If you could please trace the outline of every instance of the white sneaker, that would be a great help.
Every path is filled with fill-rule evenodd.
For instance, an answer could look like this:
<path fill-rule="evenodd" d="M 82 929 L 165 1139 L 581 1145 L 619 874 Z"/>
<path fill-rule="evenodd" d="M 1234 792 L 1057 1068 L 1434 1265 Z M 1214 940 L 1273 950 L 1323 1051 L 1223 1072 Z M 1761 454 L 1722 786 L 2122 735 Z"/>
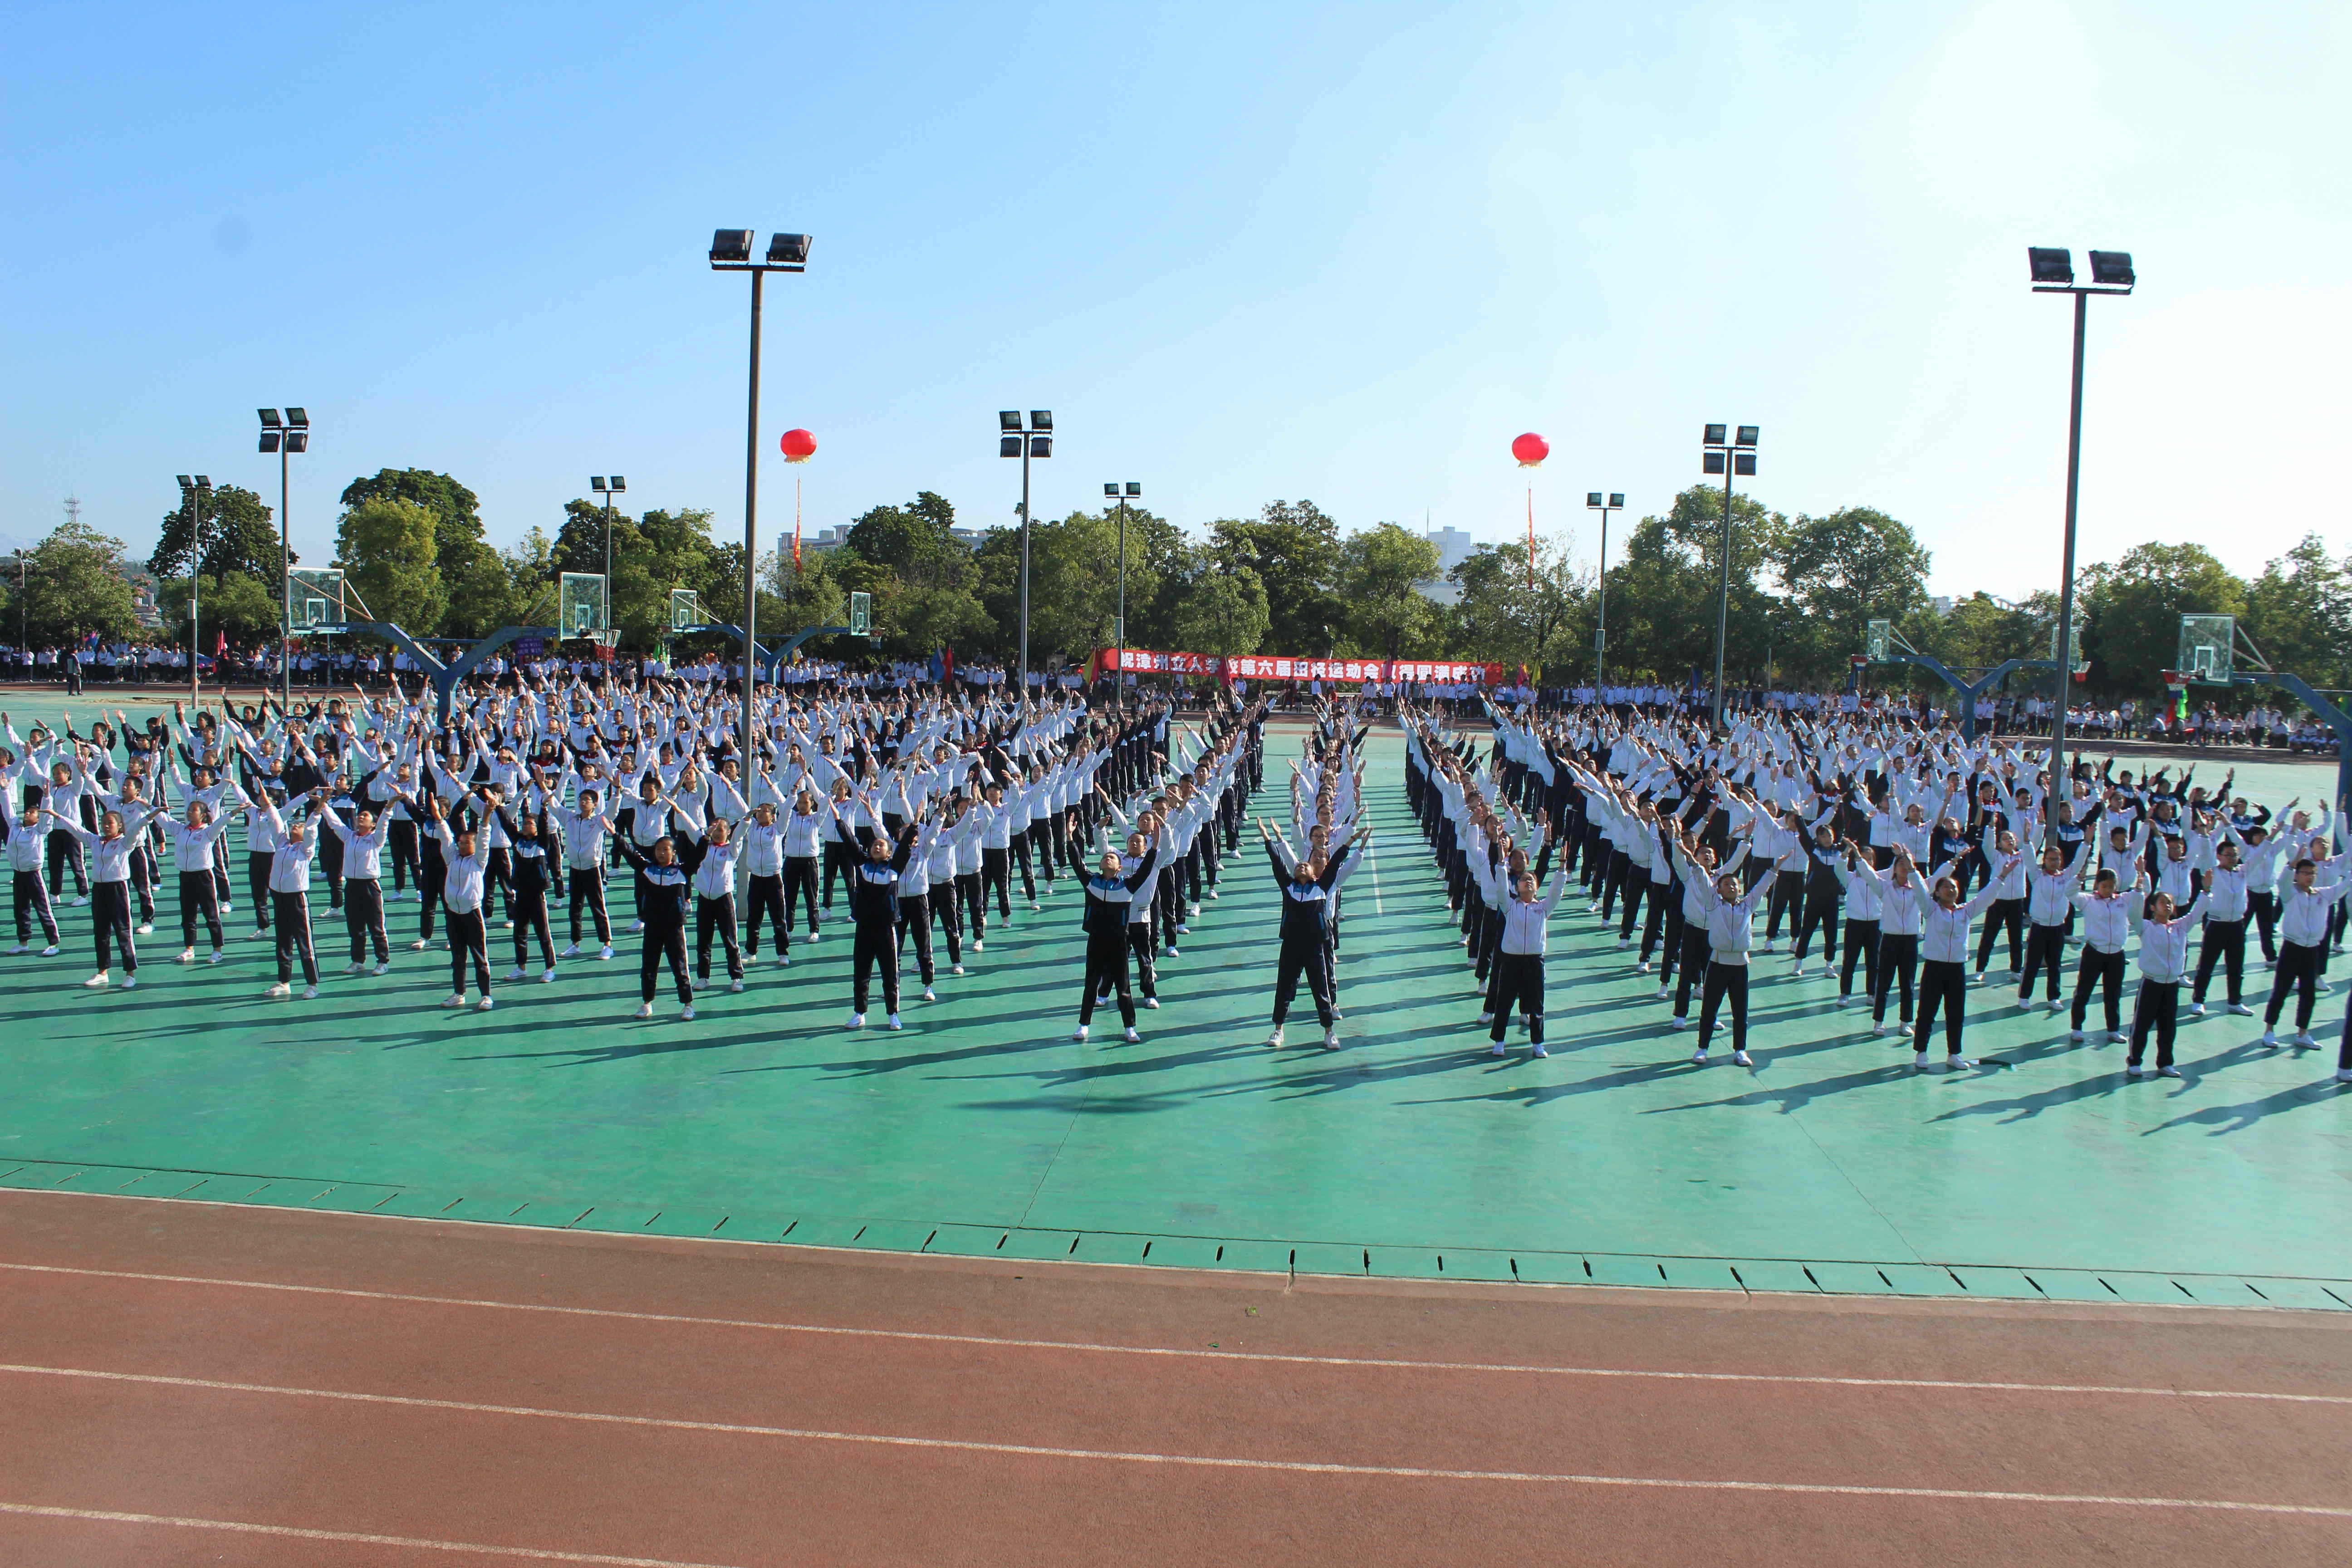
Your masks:
<path fill-rule="evenodd" d="M 527 972 L 520 964 L 511 968 L 504 977 L 507 981 L 511 982 L 520 981 L 527 978 Z"/>
<path fill-rule="evenodd" d="M 709 982 L 707 976 L 698 976 L 689 981 L 689 989 L 693 991 L 698 991 L 708 988 Z"/>
<path fill-rule="evenodd" d="M 863 1029 L 866 1026 L 866 1015 L 862 1012 L 853 1012 L 849 1016 L 846 1026 L 851 1029 Z"/>
<path fill-rule="evenodd" d="M 1034 900 L 1033 900 L 1028 903 L 1028 908 L 1031 912 L 1040 912 L 1042 908 L 1041 904 Z"/>
<path fill-rule="evenodd" d="M 2308 1031 L 2300 1031 L 2294 1037 L 2292 1044 L 2300 1048 L 2315 1048 L 2318 1042 Z"/>
<path fill-rule="evenodd" d="M 1671 992 L 1671 986 L 1661 984 L 1654 994 L 1654 999 L 1663 1001 L 1669 998 Z"/>
<path fill-rule="evenodd" d="M 1874 1022 L 1869 1031 L 1870 1035 L 1874 1037 L 1885 1035 L 1887 1031 L 1886 1026 L 1882 1022 Z"/>
<path fill-rule="evenodd" d="M 1619 950 L 1625 950 L 1630 948 L 1633 944 L 1630 938 L 1621 938 L 1616 944 Z"/>
<path fill-rule="evenodd" d="M 608 961 L 614 957 L 614 950 L 609 944 L 602 946 L 596 956 L 601 961 Z"/>
<path fill-rule="evenodd" d="M 29 943 L 20 942 L 8 950 L 10 956 L 20 955 L 27 952 L 29 948 Z"/>
<path fill-rule="evenodd" d="M 1948 1057 L 1947 1060 L 1947 1072 L 1957 1072 L 1974 1069 L 1978 1065 L 1976 1062 L 1964 1057 Z"/>
<path fill-rule="evenodd" d="M 1181 957 L 1181 949 L 1171 943 L 1166 951 L 1167 957 Z"/>
<path fill-rule="evenodd" d="M 1160 1004 L 1156 996 L 1148 996 L 1141 999 L 1141 1005 L 1150 1010 L 1158 1010 Z"/>
<path fill-rule="evenodd" d="M 926 1002 L 936 1002 L 937 999 L 934 989 L 927 985 L 920 994 L 920 999 Z"/>
<path fill-rule="evenodd" d="M 581 951 L 580 945 L 575 942 L 569 945 L 560 952 L 559 957 L 562 959 L 571 959 L 580 956 Z"/>
<path fill-rule="evenodd" d="M 2177 1067 L 2166 1066 L 2156 1068 L 2157 1075 L 2164 1078 L 2179 1079 L 2184 1076 Z"/>
<path fill-rule="evenodd" d="M 2187 1010 L 2188 1016 L 2191 1017 L 2203 1017 L 2206 1013 L 2206 1005 L 2200 1002 L 2193 1002 Z"/>
<path fill-rule="evenodd" d="M 1324 1049 L 1328 1051 L 1338 1051 L 1341 1045 L 1335 1026 L 1326 1031 L 1321 1043 Z"/>
<path fill-rule="evenodd" d="M 788 953 L 780 952 L 776 958 L 776 963 L 779 968 L 790 967 L 791 960 Z"/>
<path fill-rule="evenodd" d="M 2339 1068 L 2335 1075 L 2335 1081 L 2341 1083 L 2352 1083 L 2352 1068 Z"/>
<path fill-rule="evenodd" d="M 972 950 L 976 952 L 984 952 L 985 948 L 984 941 L 975 938 L 972 943 Z"/>
<path fill-rule="evenodd" d="M 426 950 L 427 944 L 425 941 L 420 938 L 408 944 L 408 950 L 414 952 L 423 952 Z"/>
<path fill-rule="evenodd" d="M 266 995 L 271 998 L 284 998 L 291 996 L 291 986 L 288 983 L 278 982 L 271 984 L 266 991 Z"/>
<path fill-rule="evenodd" d="M 1675 1016 L 1670 1022 L 1668 1026 L 1671 1031 L 1680 1031 L 1690 1026 L 1688 1019 L 1682 1016 Z"/>
<path fill-rule="evenodd" d="M 695 1009 L 689 1003 L 681 1008 L 680 1017 L 682 1021 L 691 1022 L 695 1016 Z"/>
<path fill-rule="evenodd" d="M 2144 1068 L 2139 1063 L 2128 1063 L 2126 1068 L 2126 1074 L 2128 1078 L 2136 1079 L 2143 1076 Z"/>
<path fill-rule="evenodd" d="M 2266 1028 L 2262 1037 L 2259 1043 L 2264 1047 L 2273 1049 L 2278 1048 L 2280 1043 L 2273 1029 Z"/>
<path fill-rule="evenodd" d="M 1769 938 L 1760 945 L 1760 952 L 1769 954 L 1775 951 L 1775 941 Z"/>
<path fill-rule="evenodd" d="M 2052 997 L 2047 1000 L 2046 1011 L 2053 1015 L 2061 1011 L 2063 1006 L 2063 997 Z"/>
<path fill-rule="evenodd" d="M 1748 1052 L 1744 1050 L 1734 1050 L 1733 1058 L 1735 1065 L 1745 1068 L 1752 1068 L 1754 1064 Z"/>
<path fill-rule="evenodd" d="M 1175 929 L 1178 934 L 1191 934 L 1191 929 L 1188 923 L 1180 921 Z"/>
<path fill-rule="evenodd" d="M 1704 1066 L 1708 1064 L 1708 1053 L 1706 1049 L 1702 1048 L 1694 1052 L 1691 1059 L 1694 1064 Z"/>
<path fill-rule="evenodd" d="M 1081 1025 L 1076 1027 L 1071 1037 L 1073 1041 L 1082 1043 L 1086 1041 L 1088 1036 L 1088 1026 Z"/>
<path fill-rule="evenodd" d="M 75 898 L 70 902 L 70 907 L 79 908 L 88 906 L 90 900 L 87 895 Z"/>
<path fill-rule="evenodd" d="M 641 1003 L 641 1006 L 635 1013 L 634 1017 L 641 1020 L 649 1019 L 653 1016 L 653 1008 L 651 1003 Z"/>
<path fill-rule="evenodd" d="M 555 967 L 550 966 L 541 972 L 539 977 L 540 983 L 544 984 L 551 983 L 557 978 L 557 971 Z"/>
<path fill-rule="evenodd" d="M 60 951 L 58 944 L 51 943 L 41 950 L 40 956 L 47 957 L 57 956 Z M 219 955 L 216 951 L 215 957 L 216 962 Z"/>
<path fill-rule="evenodd" d="M 743 980 L 738 978 L 730 981 L 730 993 L 737 994 L 742 993 L 746 987 Z"/>
<path fill-rule="evenodd" d="M 441 1005 L 444 1008 L 450 1009 L 459 1008 L 465 1005 L 466 999 L 463 994 L 457 994 L 446 998 Z"/>
<path fill-rule="evenodd" d="M 375 976 L 381 977 L 389 972 L 390 965 L 388 961 L 379 963 L 373 967 L 372 973 Z M 216 952 L 214 961 L 217 962 L 219 955 Z"/>
<path fill-rule="evenodd" d="M 1139 1033 L 1135 1027 L 1130 1026 L 1124 1029 L 1123 1036 L 1124 1042 L 1131 1044 L 1140 1043 L 1141 1039 Z"/>
<path fill-rule="evenodd" d="M 645 928 L 644 922 L 640 920 L 633 921 L 629 930 L 629 934 L 641 934 Z"/>
<path fill-rule="evenodd" d="M 1549 1054 L 1547 1047 L 1542 1043 L 1538 1042 L 1534 1044 L 1531 1048 L 1531 1056 L 1538 1058 L 1548 1058 Z"/>
<path fill-rule="evenodd" d="M 887 1016 L 886 1027 L 891 1031 L 900 1031 L 904 1026 L 898 1014 L 892 1013 Z"/>
<path fill-rule="evenodd" d="M 2249 1016 L 2253 1016 L 2255 1010 L 2251 1005 L 2241 1003 L 2231 1003 L 2228 1005 L 2227 1010 L 2231 1015 Z"/>
<path fill-rule="evenodd" d="M 1803 963 L 1797 963 L 1792 965 L 1790 973 L 1792 978 L 1803 978 L 1806 972 Z"/>
<path fill-rule="evenodd" d="M 1636 973 L 1646 975 L 1652 972 L 1652 963 L 1647 961 L 1637 962 Z"/>
<path fill-rule="evenodd" d="M 319 994 L 317 985 L 306 985 L 302 999 L 309 1001 L 316 1001 Z"/>
<path fill-rule="evenodd" d="M 121 988 L 126 990 L 137 988 L 138 981 L 135 974 L 126 974 Z"/>
<path fill-rule="evenodd" d="M 821 931 L 812 930 L 808 934 L 806 940 L 812 943 L 821 941 Z"/>
<path fill-rule="evenodd" d="M 1499 1058 L 1507 1055 L 1507 1047 L 1503 1042 L 1497 1041 L 1491 1044 L 1488 1054 L 1494 1057 Z"/>
<path fill-rule="evenodd" d="M 134 928 L 135 934 L 142 935 L 152 935 L 154 930 L 154 924 L 151 921 L 142 921 Z"/>
<path fill-rule="evenodd" d="M 1476 1022 L 1479 1026 L 1490 1026 L 1493 1021 L 1493 1016 L 1491 1012 L 1482 1012 L 1478 1016 Z"/>
<path fill-rule="evenodd" d="M 960 962 L 951 965 L 950 972 L 952 975 L 962 976 L 966 973 L 964 967 Z"/>
<path fill-rule="evenodd" d="M 193 948 L 184 949 L 174 961 L 182 964 L 193 964 L 195 961 L 195 953 Z M 12 952 L 19 953 L 25 951 L 24 945 L 20 944 Z"/>
<path fill-rule="evenodd" d="M 1278 1048 L 1284 1045 L 1284 1026 L 1276 1024 L 1273 1028 L 1265 1045 L 1270 1048 Z"/>
<path fill-rule="evenodd" d="M 1929 1064 L 1927 1054 L 1924 1049 L 1915 1051 L 1913 1066 L 1915 1071 L 1926 1071 Z"/>
<path fill-rule="evenodd" d="M 510 931 L 514 928 L 514 921 L 510 919 L 506 919 L 501 923 L 501 929 Z"/>
<path fill-rule="evenodd" d="M 2109 1043 L 2122 1044 L 2128 1042 L 2129 1037 L 2127 1031 L 2118 1030 L 2112 1030 L 2107 1032 L 2106 1038 Z"/>
<path fill-rule="evenodd" d="M 2068 1037 L 2070 1042 L 2079 1043 L 2084 1040 L 2085 1037 L 2084 1031 L 2078 1029 L 2069 1031 Z"/>
<path fill-rule="evenodd" d="M 354 961 L 344 967 L 341 972 L 345 975 L 354 975 L 362 972 L 365 966 L 362 963 Z"/>

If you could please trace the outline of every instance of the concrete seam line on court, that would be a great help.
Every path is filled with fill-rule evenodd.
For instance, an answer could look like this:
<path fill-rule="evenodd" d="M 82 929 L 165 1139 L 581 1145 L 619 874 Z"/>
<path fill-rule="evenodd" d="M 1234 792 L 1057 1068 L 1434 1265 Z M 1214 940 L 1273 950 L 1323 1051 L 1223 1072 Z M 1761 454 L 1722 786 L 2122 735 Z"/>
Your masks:
<path fill-rule="evenodd" d="M 1606 1487 L 2132 1507 L 2352 1519 L 2352 1507 L 2231 1500 L 1872 1486 L 1853 1484 L 1610 1476 L 1591 1474 L 1496 1471 L 1076 1448 L 955 1438 L 845 1432 L 524 1406 L 59 1367 L 0 1364 L 1 1372 L 223 1392 L 299 1397 L 452 1412 L 849 1444 L 1090 1461 L 1399 1479 L 1540 1483 Z"/>
<path fill-rule="evenodd" d="M 2128 1306 L 2140 1310 L 2166 1313 L 2221 1312 L 2238 1314 L 2313 1312 L 2334 1317 L 2336 1310 L 2287 1307 L 2260 1302 L 2232 1303 L 2198 1300 L 2095 1302 L 2021 1298 L 1934 1296 L 1822 1289 L 1804 1290 L 1681 1285 L 1624 1285 L 1589 1281 L 1450 1279 L 1413 1276 L 1371 1277 L 1307 1270 L 1291 1273 L 1293 1281 L 1402 1285 L 1465 1290 L 1497 1286 L 1509 1292 L 1573 1291 L 1598 1295 L 1654 1294 L 1745 1302 L 1830 1300 L 1883 1305 L 1933 1302 L 1947 1306 L 2021 1307 Z M 686 1247 L 787 1252 L 814 1252 L 889 1261 L 974 1263 L 986 1260 L 968 1256 L 872 1247 L 675 1235 L 642 1236 L 625 1231 L 580 1230 L 535 1223 L 514 1225 L 460 1217 L 315 1209 L 289 1205 L 89 1191 L 67 1192 L 28 1188 L 0 1188 L 0 1195 L 16 1192 L 136 1204 L 168 1204 L 239 1211 L 265 1210 L 280 1214 L 303 1214 L 415 1226 L 458 1226 L 491 1234 L 530 1233 L 536 1237 L 656 1240 Z M 1224 1276 L 1260 1280 L 1283 1278 L 1283 1270 L 1181 1266 L 1102 1258 L 1072 1259 L 1021 1258 L 1023 1265 L 1042 1269 L 1112 1270 L 1156 1275 Z M 2045 1266 L 1925 1261 L 1915 1259 L 1832 1259 L 1841 1265 L 1968 1269 L 2041 1268 Z M 2095 1269 L 2070 1264 L 2047 1266 L 2072 1273 L 2102 1272 L 2145 1277 L 2183 1274 L 2194 1279 L 2217 1277 L 2206 1270 Z M 1752 1260 L 1698 1254 L 1631 1255 L 1646 1260 L 1662 1256 L 1668 1261 L 1738 1264 Z M 1082 1234 L 1144 1238 L 1146 1232 L 1099 1231 Z M 1309 1242 L 1294 1244 L 1355 1247 L 1360 1242 Z M 1801 1263 L 1801 1258 L 1755 1259 L 1764 1263 Z M 1024 1229 L 1028 1226 L 992 1225 L 977 1228 Z M 1490 1253 L 1504 1249 L 1486 1247 L 1467 1249 Z M 68 1164 L 73 1162 L 34 1161 L 37 1163 Z M 1175 1239 L 1215 1239 L 1185 1235 Z M 268 1181 L 291 1179 L 254 1177 Z"/>
<path fill-rule="evenodd" d="M 409 1537 L 183 1517 L 0 1501 L 0 1513 L 92 1521 L 165 1526 L 362 1544 L 381 1544 L 441 1551 L 635 1568 L 722 1568 L 719 1565 L 639 1557 L 573 1552 L 557 1550 L 440 1541 Z"/>
<path fill-rule="evenodd" d="M 856 1337 L 997 1348 L 1197 1360 L 1397 1370 L 1696 1382 L 2104 1395 L 2352 1405 L 2352 1395 L 2103 1385 L 1556 1366 L 1313 1355 L 1014 1339 L 896 1330 L 802 1324 L 535 1303 L 521 1303 L 365 1290 L 342 1288 L 0 1262 L 4 1270 L 216 1287 L 417 1304 L 827 1336 Z"/>

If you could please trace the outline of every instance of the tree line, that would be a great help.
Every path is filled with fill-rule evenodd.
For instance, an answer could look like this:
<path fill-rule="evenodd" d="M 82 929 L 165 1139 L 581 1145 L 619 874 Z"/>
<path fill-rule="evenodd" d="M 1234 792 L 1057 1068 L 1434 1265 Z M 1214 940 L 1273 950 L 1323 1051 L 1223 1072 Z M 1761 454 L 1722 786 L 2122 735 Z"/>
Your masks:
<path fill-rule="evenodd" d="M 1126 644 L 1213 654 L 1267 652 L 1358 658 L 1473 658 L 1521 667 L 1550 685 L 1589 680 L 1602 595 L 1588 540 L 1567 534 L 1483 545 L 1444 574 L 1453 603 L 1421 591 L 1441 579 L 1437 550 L 1423 535 L 1389 521 L 1348 532 L 1311 500 L 1268 502 L 1255 518 L 1219 519 L 1195 536 L 1139 505 L 1125 509 Z M 740 542 L 714 540 L 707 509 L 624 510 L 571 500 L 552 535 L 536 526 L 504 551 L 488 543 L 476 494 L 451 476 L 412 468 L 356 479 L 342 491 L 334 562 L 370 612 L 421 636 L 476 637 L 507 624 L 552 624 L 558 573 L 604 571 L 609 519 L 613 616 L 624 647 L 656 647 L 668 631 L 671 590 L 695 589 L 714 621 L 740 622 L 747 571 Z M 2057 595 L 2044 591 L 2013 602 L 1979 592 L 1938 613 L 1927 591 L 1931 557 L 1903 521 L 1869 506 L 1790 517 L 1746 494 L 1732 503 L 1727 677 L 1735 682 L 1822 688 L 1841 685 L 1873 619 L 1887 619 L 1909 644 L 1960 669 L 2050 654 Z M 871 594 L 880 650 L 892 657 L 1017 658 L 1020 620 L 1018 526 L 959 532 L 951 502 L 925 491 L 860 514 L 836 549 L 766 552 L 753 570 L 761 626 L 780 630 L 843 622 L 850 592 Z M 2352 687 L 2352 565 L 2311 534 L 2250 579 L 2233 574 L 2202 545 L 2147 543 L 2082 572 L 2076 595 L 2090 672 L 2078 691 L 2103 700 L 2158 694 L 2183 613 L 2231 613 L 2269 660 L 2323 687 Z M 1723 527 L 1722 490 L 1696 485 L 1614 540 L 1606 585 L 1609 679 L 1675 682 L 1712 668 Z M 150 559 L 168 640 L 184 635 L 190 571 L 199 575 L 200 642 L 253 646 L 275 637 L 278 541 L 272 510 L 254 491 L 225 485 L 209 493 L 199 554 L 186 502 L 165 514 Z M 1118 641 L 1121 514 L 1117 505 L 1037 521 L 1031 531 L 1030 657 L 1040 668 L 1075 661 Z M 41 644 L 136 633 L 124 546 L 86 523 L 60 526 L 0 583 L 0 629 Z M 1922 679 L 1880 666 L 1873 685 Z"/>

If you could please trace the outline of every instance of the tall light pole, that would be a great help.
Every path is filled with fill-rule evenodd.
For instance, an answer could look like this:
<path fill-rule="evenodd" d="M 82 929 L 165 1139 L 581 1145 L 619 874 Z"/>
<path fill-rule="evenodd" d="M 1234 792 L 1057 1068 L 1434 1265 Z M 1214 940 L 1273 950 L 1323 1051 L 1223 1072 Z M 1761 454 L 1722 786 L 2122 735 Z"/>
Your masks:
<path fill-rule="evenodd" d="M 614 590 L 612 582 L 613 563 L 614 497 L 626 491 L 625 476 L 592 476 L 592 490 L 604 498 L 605 526 L 604 574 L 604 615 L 608 635 L 613 624 Z"/>
<path fill-rule="evenodd" d="M 258 450 L 264 454 L 277 453 L 281 458 L 281 504 L 278 510 L 281 541 L 279 609 L 281 623 L 280 654 L 281 705 L 290 710 L 290 574 L 293 558 L 290 549 L 290 521 L 289 515 L 290 455 L 307 452 L 310 426 L 305 407 L 289 405 L 282 425 L 277 408 L 258 409 L 261 426 Z"/>
<path fill-rule="evenodd" d="M 744 790 L 750 791 L 756 764 L 756 594 L 757 588 L 756 514 L 762 286 L 767 272 L 803 273 L 812 241 L 809 235 L 773 233 L 764 261 L 751 260 L 754 230 L 718 230 L 709 255 L 712 270 L 749 271 L 751 280 L 747 426 L 742 676 L 741 764 Z M 609 607 L 611 590 L 609 569 L 606 588 Z"/>
<path fill-rule="evenodd" d="M 1712 698 L 1712 725 L 1718 734 L 1723 729 L 1725 655 L 1727 628 L 1727 602 L 1731 563 L 1734 478 L 1755 475 L 1759 426 L 1738 426 L 1732 440 L 1726 441 L 1727 426 L 1719 424 L 1706 425 L 1703 437 L 1703 472 L 1724 475 L 1725 490 L 1721 546 L 1721 568 Z"/>
<path fill-rule="evenodd" d="M 1019 666 L 1020 669 L 1020 700 L 1027 701 L 1028 652 L 1030 620 L 1030 544 L 1031 513 L 1030 460 L 1052 457 L 1053 416 L 1050 410 L 1030 410 L 1025 433 L 1019 410 L 1003 410 L 1000 412 L 1000 458 L 1020 458 L 1022 464 Z"/>
<path fill-rule="evenodd" d="M 1125 595 L 1128 563 L 1125 542 L 1128 498 L 1139 498 L 1142 489 L 1139 481 L 1125 481 L 1124 490 L 1119 483 L 1105 482 L 1104 496 L 1117 500 L 1118 521 L 1118 572 L 1115 637 L 1114 693 L 1115 710 L 1123 715 L 1125 626 Z"/>
<path fill-rule="evenodd" d="M 1609 492 L 1604 500 L 1603 492 L 1588 492 L 1587 508 L 1600 511 L 1601 521 L 1597 617 L 1594 645 L 1595 656 L 1595 695 L 1598 701 L 1605 675 L 1605 622 L 1608 522 L 1612 512 L 1624 507 L 1624 495 L 1621 492 Z"/>
<path fill-rule="evenodd" d="M 189 603 L 190 634 L 191 705 L 200 703 L 200 636 L 198 616 L 203 547 L 202 524 L 202 503 L 211 494 L 212 483 L 207 476 L 176 476 L 191 521 L 191 588 Z"/>
<path fill-rule="evenodd" d="M 2055 828 L 2055 804 L 2072 803 L 2071 785 L 2065 782 L 2064 748 L 2069 690 L 2074 658 L 2073 622 L 2078 491 L 2087 299 L 2093 294 L 2128 295 L 2137 284 L 2130 253 L 2094 250 L 2089 252 L 2093 283 L 2076 285 L 2069 248 L 2028 247 L 2033 292 L 2067 293 L 2074 296 L 2072 383 L 2060 603 L 2048 800 L 2052 801 L 2049 827 Z"/>

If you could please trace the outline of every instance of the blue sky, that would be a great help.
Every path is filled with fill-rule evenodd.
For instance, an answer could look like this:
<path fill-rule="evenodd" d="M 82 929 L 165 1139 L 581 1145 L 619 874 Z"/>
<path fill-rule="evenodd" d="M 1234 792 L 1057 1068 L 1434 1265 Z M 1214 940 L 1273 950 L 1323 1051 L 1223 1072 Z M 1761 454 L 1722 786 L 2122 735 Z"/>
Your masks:
<path fill-rule="evenodd" d="M 2342 467 L 2352 342 L 2342 150 L 2352 145 L 2352 7 L 1991 4 L 1970 8 L 1848 5 L 667 6 L 104 6 L 20 4 L 11 12 L 0 289 L 0 535 L 37 539 L 68 494 L 143 556 L 184 470 L 276 492 L 275 462 L 253 451 L 254 406 L 304 403 L 319 430 L 292 489 L 296 548 L 324 560 L 341 486 L 384 465 L 446 468 L 475 489 L 502 544 L 617 468 L 635 506 L 709 506 L 727 532 L 741 527 L 746 284 L 706 270 L 712 227 L 812 232 L 812 270 L 771 282 L 761 442 L 762 537 L 791 527 L 792 476 L 772 444 L 793 424 L 821 439 L 804 477 L 811 529 L 930 488 L 979 524 L 1010 519 L 1018 471 L 993 455 L 999 406 L 1053 407 L 1061 440 L 1039 473 L 1041 510 L 1094 504 L 1105 479 L 1140 479 L 1152 508 L 1189 526 L 1308 496 L 1349 526 L 1431 519 L 1495 539 L 1522 527 L 1526 484 L 1507 447 L 1525 428 L 1554 443 L 1536 482 L 1538 523 L 1589 531 L 1582 492 L 1622 489 L 1638 516 L 1695 480 L 1704 421 L 1762 426 L 1761 496 L 1790 512 L 1872 503 L 1910 521 L 1935 553 L 1937 591 L 2016 594 L 2055 583 L 2063 466 L 2067 306 L 2026 290 L 2027 244 L 2133 250 L 2141 293 L 2093 306 L 2082 549 L 2093 560 L 2147 539 L 2200 540 L 2247 573 L 2312 529 L 2352 546 Z"/>

